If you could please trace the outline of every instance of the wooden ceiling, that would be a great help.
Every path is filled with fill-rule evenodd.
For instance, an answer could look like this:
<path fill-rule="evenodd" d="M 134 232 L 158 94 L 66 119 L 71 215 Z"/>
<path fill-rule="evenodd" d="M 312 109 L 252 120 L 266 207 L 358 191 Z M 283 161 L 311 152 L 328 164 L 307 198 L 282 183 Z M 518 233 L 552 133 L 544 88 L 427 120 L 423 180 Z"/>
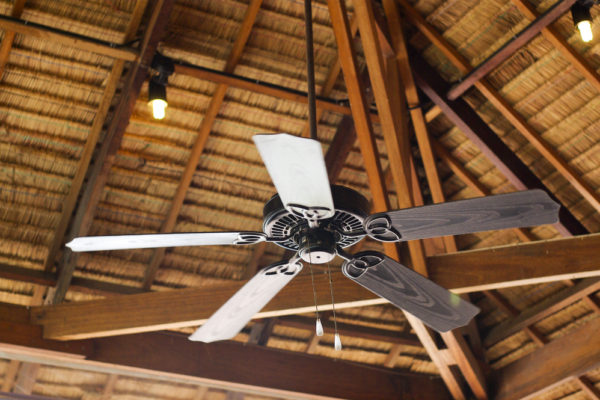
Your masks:
<path fill-rule="evenodd" d="M 600 112 L 599 38 L 583 45 L 574 28 L 568 11 L 574 0 L 391 0 L 313 1 L 319 139 L 323 142 L 330 180 L 362 192 L 377 211 L 534 188 L 546 189 L 562 205 L 559 224 L 410 242 L 405 247 L 366 241 L 363 247 L 383 251 L 444 286 L 468 297 L 483 310 L 467 328 L 440 335 L 333 271 L 338 326 L 345 348 L 334 352 L 329 288 L 323 270 L 316 269 L 316 295 L 328 331 L 322 339 L 314 335 L 312 283 L 309 274 L 298 275 L 233 341 L 209 344 L 191 343 L 185 338 L 261 267 L 281 259 L 285 253 L 274 246 L 161 249 L 72 254 L 63 245 L 70 237 L 103 234 L 262 229 L 262 206 L 275 191 L 250 137 L 257 132 L 284 132 L 308 136 L 303 6 L 302 0 L 63 0 L 0 0 L 0 202 L 0 357 L 1 395 L 10 398 L 60 397 L 77 399 L 140 398 L 214 399 L 335 398 L 362 399 L 520 399 L 600 399 L 600 257 Z M 167 118 L 154 121 L 146 103 L 151 61 L 157 51 L 175 60 L 175 73 L 169 78 Z"/>

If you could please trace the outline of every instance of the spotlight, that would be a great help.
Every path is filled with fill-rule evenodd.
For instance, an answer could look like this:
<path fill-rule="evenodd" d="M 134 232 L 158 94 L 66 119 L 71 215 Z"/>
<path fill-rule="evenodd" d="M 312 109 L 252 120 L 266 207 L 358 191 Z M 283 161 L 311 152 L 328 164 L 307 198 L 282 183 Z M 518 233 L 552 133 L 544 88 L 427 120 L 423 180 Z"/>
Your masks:
<path fill-rule="evenodd" d="M 166 86 L 168 81 L 168 77 L 174 72 L 174 66 L 172 60 L 158 53 L 153 58 L 151 67 L 153 72 L 153 74 L 149 82 L 149 87 L 148 91 L 149 95 L 148 103 L 152 108 L 153 117 L 156 119 L 163 119 L 166 114 L 167 103 L 166 94 Z"/>
<path fill-rule="evenodd" d="M 591 24 L 592 20 L 590 10 L 591 6 L 594 2 L 584 1 L 578 1 L 571 6 L 571 11 L 573 20 L 579 31 L 583 42 L 588 42 L 592 40 L 593 36 Z"/>

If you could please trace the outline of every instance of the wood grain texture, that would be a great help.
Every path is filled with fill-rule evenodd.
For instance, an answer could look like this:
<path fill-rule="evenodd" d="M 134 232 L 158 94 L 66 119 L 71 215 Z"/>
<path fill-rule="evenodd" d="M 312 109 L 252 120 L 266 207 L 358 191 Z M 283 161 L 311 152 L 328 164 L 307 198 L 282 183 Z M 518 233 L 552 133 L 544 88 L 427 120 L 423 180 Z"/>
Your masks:
<path fill-rule="evenodd" d="M 391 223 L 391 227 L 399 234 L 402 241 L 428 238 L 439 236 L 463 234 L 493 230 L 557 223 L 559 206 L 543 190 L 532 190 L 443 203 L 375 214 L 366 219 L 364 224 L 366 232 L 370 233 L 371 226 L 379 226 L 378 221 L 388 218 Z"/>
<path fill-rule="evenodd" d="M 564 289 L 534 306 L 527 309 L 513 318 L 509 318 L 493 328 L 484 339 L 484 345 L 488 347 L 513 334 L 534 324 L 585 297 L 594 293 L 600 289 L 600 279 L 586 279 L 573 286 Z"/>
<path fill-rule="evenodd" d="M 270 397 L 321 399 L 325 397 L 350 400 L 395 399 L 399 397 L 406 400 L 429 399 L 449 399 L 441 379 L 421 374 L 401 372 L 323 357 L 234 342 L 222 342 L 207 344 L 190 342 L 184 335 L 173 333 L 152 333 L 83 341 L 91 345 L 80 351 L 81 342 L 77 341 L 63 343 L 63 350 L 59 353 L 50 354 L 43 350 L 56 350 L 52 342 L 46 340 L 35 341 L 31 338 L 11 334 L 3 335 L 0 351 L 26 355 L 31 362 L 43 362 L 49 358 L 57 360 L 65 367 L 124 375 L 134 373 L 139 377 L 179 380 L 220 388 L 237 388 Z M 14 347 L 24 342 L 32 343 L 28 349 Z M 0 327 L 7 315 L 0 312 Z M 16 307 L 21 311 L 26 312 L 25 307 Z"/>
<path fill-rule="evenodd" d="M 211 315 L 241 287 L 242 283 L 228 283 L 204 288 L 192 288 L 112 297 L 112 298 L 33 308 L 32 313 L 35 323 L 44 325 L 44 333 L 47 338 L 61 339 L 95 337 L 140 332 L 199 325 Z M 578 237 L 433 256 L 428 258 L 429 278 L 439 285 L 457 292 L 464 292 L 551 281 L 564 280 L 566 276 L 600 276 L 600 261 L 597 256 L 597 250 L 600 246 L 600 234 Z M 293 280 L 255 318 L 260 318 L 314 311 L 313 297 L 306 294 L 313 292 L 309 274 L 302 274 Z M 384 304 L 384 300 L 344 277 L 340 271 L 334 270 L 332 276 L 335 286 L 336 308 L 351 307 L 373 304 Z M 320 310 L 331 309 L 329 287 L 325 284 L 316 284 Z"/>
<path fill-rule="evenodd" d="M 541 348 L 514 362 L 494 372 L 491 380 L 493 384 L 492 391 L 494 400 L 507 400 L 526 399 L 534 396 L 584 373 L 600 366 L 600 318 L 596 318 L 590 322 L 553 341 Z"/>
<path fill-rule="evenodd" d="M 521 190 L 539 188 L 552 193 L 511 150 L 476 113 L 466 102 L 461 99 L 451 102 L 444 97 L 449 85 L 423 58 L 411 53 L 411 62 L 415 76 L 416 83 L 431 100 L 442 109 L 444 113 L 495 166 L 517 190 Z M 570 213 L 566 207 L 561 207 L 559 214 L 560 222 L 554 226 L 563 236 L 567 236 L 588 233 L 587 229 Z M 400 4 L 405 0 L 399 0 Z"/>
<path fill-rule="evenodd" d="M 434 256 L 428 258 L 429 278 L 444 287 L 451 288 L 457 293 L 531 284 L 560 280 L 600 276 L 600 260 L 597 255 L 600 244 L 600 234 L 592 234 L 583 236 L 527 243 Z"/>
<path fill-rule="evenodd" d="M 345 262 L 342 268 L 344 275 L 374 293 L 386 299 L 398 307 L 412 314 L 437 331 L 444 332 L 466 325 L 479 311 L 477 307 L 463 300 L 458 296 L 443 288 L 423 276 L 380 253 L 369 251 L 356 254 L 353 260 Z"/>
<path fill-rule="evenodd" d="M 550 145 L 511 105 L 507 100 L 503 98 L 487 80 L 481 79 L 474 84 L 479 90 L 498 110 L 532 145 L 544 157 L 549 161 L 596 210 L 600 212 L 600 195 L 567 163 L 561 157 L 557 150 Z M 412 23 L 440 49 L 461 72 L 466 73 L 471 69 L 469 62 L 454 48 L 447 42 L 445 38 L 416 11 L 407 0 L 397 0 L 403 9 L 410 17 Z M 448 89 L 446 88 L 441 95 L 445 100 Z M 414 72 L 420 72 L 416 67 Z M 443 108 L 440 104 L 437 105 Z"/>

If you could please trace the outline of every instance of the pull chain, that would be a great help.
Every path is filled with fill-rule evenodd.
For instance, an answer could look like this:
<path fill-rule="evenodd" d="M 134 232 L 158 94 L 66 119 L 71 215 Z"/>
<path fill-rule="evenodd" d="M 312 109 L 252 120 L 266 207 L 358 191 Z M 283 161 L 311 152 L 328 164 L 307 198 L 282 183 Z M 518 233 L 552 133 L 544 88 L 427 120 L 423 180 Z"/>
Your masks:
<path fill-rule="evenodd" d="M 309 269 L 311 278 L 315 307 L 316 317 L 315 330 L 316 336 L 323 336 L 324 332 L 322 324 L 319 315 L 319 314 L 316 289 L 314 280 L 314 276 L 312 266 L 312 257 L 310 253 L 309 254 Z"/>
<path fill-rule="evenodd" d="M 331 296 L 334 327 L 334 348 L 337 352 L 342 349 L 342 345 L 340 337 L 337 328 L 337 324 L 335 308 L 334 294 L 332 280 L 330 267 L 330 263 L 328 261 L 327 266 L 329 283 Z"/>

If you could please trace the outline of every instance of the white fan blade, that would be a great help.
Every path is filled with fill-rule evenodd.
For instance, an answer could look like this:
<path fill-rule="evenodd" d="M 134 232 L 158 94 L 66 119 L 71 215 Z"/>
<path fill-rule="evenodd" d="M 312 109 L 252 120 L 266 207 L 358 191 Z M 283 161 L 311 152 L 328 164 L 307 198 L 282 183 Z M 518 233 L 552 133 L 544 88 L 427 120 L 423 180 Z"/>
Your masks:
<path fill-rule="evenodd" d="M 188 339 L 208 343 L 215 341 L 230 339 L 240 332 L 243 327 L 290 281 L 301 271 L 302 267 L 301 263 L 290 263 L 286 260 L 267 267 L 263 269 L 249 281 L 224 304 L 198 329 Z"/>
<path fill-rule="evenodd" d="M 277 134 L 273 135 L 255 135 L 253 139 L 286 210 L 310 220 L 325 219 L 334 216 L 334 206 L 326 168 L 320 143 L 314 140 L 294 136 L 287 134 Z"/>
<path fill-rule="evenodd" d="M 70 242 L 65 245 L 75 252 L 134 249 L 184 246 L 217 245 L 253 244 L 267 240 L 266 234 L 259 232 L 202 232 L 200 233 L 179 233 L 157 234 L 126 235 L 108 236 L 96 236 L 75 238 Z"/>

